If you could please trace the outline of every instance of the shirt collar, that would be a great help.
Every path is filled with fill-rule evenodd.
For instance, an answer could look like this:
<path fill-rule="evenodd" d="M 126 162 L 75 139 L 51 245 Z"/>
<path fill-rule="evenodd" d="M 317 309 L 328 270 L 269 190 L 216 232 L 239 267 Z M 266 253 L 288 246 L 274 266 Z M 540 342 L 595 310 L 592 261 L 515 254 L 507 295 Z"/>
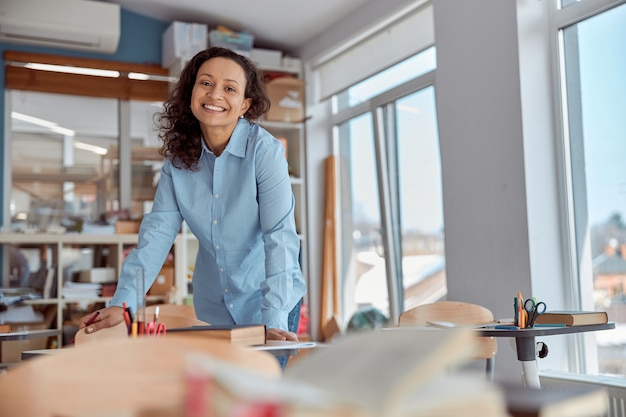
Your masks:
<path fill-rule="evenodd" d="M 224 151 L 236 156 L 243 158 L 245 156 L 245 152 L 247 145 L 247 141 L 250 124 L 248 120 L 244 118 L 243 119 L 239 118 L 238 122 Z M 210 152 L 203 138 L 202 141 L 202 146 L 203 152 Z"/>

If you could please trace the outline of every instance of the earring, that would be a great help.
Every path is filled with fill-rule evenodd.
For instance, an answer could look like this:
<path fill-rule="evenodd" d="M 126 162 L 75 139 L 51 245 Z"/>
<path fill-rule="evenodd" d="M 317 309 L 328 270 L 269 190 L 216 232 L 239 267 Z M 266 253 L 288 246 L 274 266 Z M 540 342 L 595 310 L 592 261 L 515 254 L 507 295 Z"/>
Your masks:
<path fill-rule="evenodd" d="M 243 113 L 240 117 L 240 119 L 243 119 L 244 117 Z"/>

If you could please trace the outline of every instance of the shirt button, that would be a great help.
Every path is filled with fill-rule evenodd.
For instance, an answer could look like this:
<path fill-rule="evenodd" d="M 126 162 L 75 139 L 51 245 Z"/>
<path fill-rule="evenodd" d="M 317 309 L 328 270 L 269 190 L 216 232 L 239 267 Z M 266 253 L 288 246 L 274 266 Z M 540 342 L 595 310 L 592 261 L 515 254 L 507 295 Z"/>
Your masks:
<path fill-rule="evenodd" d="M 229 307 L 232 308 L 235 306 L 233 304 L 229 304 Z"/>
<path fill-rule="evenodd" d="M 220 249 L 220 245 L 215 245 L 215 249 L 218 250 Z"/>
<path fill-rule="evenodd" d="M 228 289 L 224 289 L 224 292 L 227 293 L 228 293 Z"/>
<path fill-rule="evenodd" d="M 216 199 L 219 198 L 220 194 L 219 196 L 219 193 L 216 193 L 214 196 Z"/>
<path fill-rule="evenodd" d="M 214 219 L 213 224 L 217 224 L 218 222 L 219 221 L 215 220 Z"/>
<path fill-rule="evenodd" d="M 219 271 L 222 272 L 224 271 L 224 268 L 219 268 Z"/>

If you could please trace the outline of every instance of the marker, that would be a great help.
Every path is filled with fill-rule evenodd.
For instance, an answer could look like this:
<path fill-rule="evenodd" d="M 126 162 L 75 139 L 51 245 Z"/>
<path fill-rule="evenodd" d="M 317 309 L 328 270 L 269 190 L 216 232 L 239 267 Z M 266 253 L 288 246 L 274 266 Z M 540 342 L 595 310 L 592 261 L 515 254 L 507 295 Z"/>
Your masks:
<path fill-rule="evenodd" d="M 534 324 L 533 328 L 534 327 L 540 327 L 545 328 L 550 327 L 554 327 L 558 328 L 567 327 L 566 324 L 553 324 L 542 323 L 538 324 Z"/>
<path fill-rule="evenodd" d="M 131 337 L 135 338 L 136 337 L 138 336 L 138 324 L 136 320 L 132 322 L 131 327 Z"/>
<path fill-rule="evenodd" d="M 123 302 L 123 317 L 127 328 L 129 335 L 131 331 L 132 320 L 130 316 L 129 309 L 126 302 Z"/>

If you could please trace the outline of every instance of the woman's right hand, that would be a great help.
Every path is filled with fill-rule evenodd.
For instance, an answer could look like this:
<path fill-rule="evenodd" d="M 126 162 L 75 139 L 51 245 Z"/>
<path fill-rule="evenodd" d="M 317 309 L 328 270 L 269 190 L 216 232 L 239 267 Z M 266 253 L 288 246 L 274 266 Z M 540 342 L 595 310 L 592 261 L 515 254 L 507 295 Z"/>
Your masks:
<path fill-rule="evenodd" d="M 112 327 L 118 324 L 124 320 L 123 316 L 124 308 L 117 306 L 111 306 L 97 311 L 98 315 L 93 323 L 87 325 L 87 324 L 96 312 L 91 313 L 82 317 L 79 321 L 79 329 L 86 328 L 85 333 L 92 333 L 104 328 Z"/>

